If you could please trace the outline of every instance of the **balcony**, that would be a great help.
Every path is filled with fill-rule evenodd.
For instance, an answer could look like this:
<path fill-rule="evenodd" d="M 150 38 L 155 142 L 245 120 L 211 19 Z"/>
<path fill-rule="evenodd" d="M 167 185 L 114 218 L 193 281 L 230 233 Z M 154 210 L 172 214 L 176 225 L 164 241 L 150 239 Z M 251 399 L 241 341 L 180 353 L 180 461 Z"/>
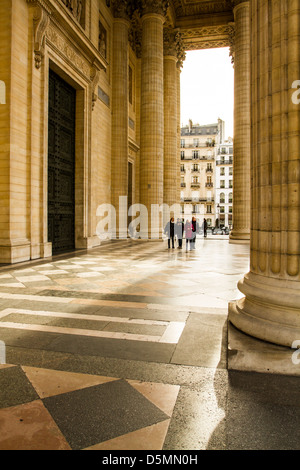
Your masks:
<path fill-rule="evenodd" d="M 207 168 L 206 171 L 206 173 L 213 173 L 213 168 Z"/>
<path fill-rule="evenodd" d="M 206 188 L 213 188 L 214 186 L 214 184 L 212 183 L 207 183 L 205 184 Z"/>
<path fill-rule="evenodd" d="M 186 188 L 186 183 L 181 183 L 181 188 Z"/>
<path fill-rule="evenodd" d="M 225 165 L 229 164 L 233 164 L 233 160 L 231 159 L 227 159 L 225 160 L 217 160 L 216 163 L 217 166 Z"/>
<path fill-rule="evenodd" d="M 191 184 L 191 188 L 198 188 L 199 190 L 200 186 L 200 183 L 194 183 L 196 182 L 192 183 Z"/>

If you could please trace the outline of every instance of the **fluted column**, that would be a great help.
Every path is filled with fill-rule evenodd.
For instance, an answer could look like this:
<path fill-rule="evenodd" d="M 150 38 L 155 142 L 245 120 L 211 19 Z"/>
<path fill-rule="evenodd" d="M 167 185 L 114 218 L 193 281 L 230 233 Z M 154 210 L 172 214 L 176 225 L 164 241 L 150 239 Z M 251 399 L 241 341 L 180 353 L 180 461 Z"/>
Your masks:
<path fill-rule="evenodd" d="M 250 4 L 249 0 L 235 0 L 234 15 L 235 24 L 234 47 L 234 67 L 235 71 L 234 86 L 234 163 L 233 186 L 233 229 L 230 235 L 230 243 L 249 243 L 250 237 Z"/>
<path fill-rule="evenodd" d="M 166 29 L 164 33 L 164 198 L 163 202 L 170 208 L 180 201 L 176 198 L 178 197 L 177 184 L 178 167 L 177 150 L 177 75 L 177 54 L 175 38 L 176 32 L 173 30 Z M 164 223 L 168 222 L 164 219 Z M 167 218 L 170 215 L 166 214 Z M 177 216 L 177 214 L 172 215 Z"/>
<path fill-rule="evenodd" d="M 251 213 L 251 262 L 250 271 L 239 284 L 240 291 L 245 294 L 245 298 L 231 305 L 229 311 L 229 319 L 237 328 L 248 334 L 263 340 L 285 346 L 291 347 L 292 343 L 300 338 L 300 153 L 300 108 L 297 100 L 293 100 L 293 83 L 300 78 L 300 0 L 282 0 L 278 2 L 271 0 L 251 0 L 251 116 L 252 120 L 251 177 L 252 208 Z"/>
<path fill-rule="evenodd" d="M 112 203 L 116 210 L 116 235 L 122 238 L 127 238 L 127 204 L 119 204 L 120 199 L 118 198 L 127 196 L 128 188 L 128 41 L 129 21 L 126 14 L 127 1 L 114 1 L 114 14 L 115 16 L 113 26 L 113 55 L 112 78 L 113 83 L 112 90 L 112 183 L 111 187 Z M 122 227 L 120 232 L 118 227 Z"/>
<path fill-rule="evenodd" d="M 151 227 L 151 205 L 163 204 L 163 169 L 164 163 L 163 159 L 164 145 L 164 109 L 163 66 L 163 28 L 164 18 L 167 2 L 163 1 L 157 2 L 154 0 L 143 2 L 142 15 L 142 46 L 141 69 L 141 115 L 140 170 L 140 202 L 148 209 L 148 231 L 150 235 L 152 229 L 152 231 L 158 234 L 161 230 L 161 226 Z M 147 238 L 148 234 L 144 233 L 143 237 Z"/>

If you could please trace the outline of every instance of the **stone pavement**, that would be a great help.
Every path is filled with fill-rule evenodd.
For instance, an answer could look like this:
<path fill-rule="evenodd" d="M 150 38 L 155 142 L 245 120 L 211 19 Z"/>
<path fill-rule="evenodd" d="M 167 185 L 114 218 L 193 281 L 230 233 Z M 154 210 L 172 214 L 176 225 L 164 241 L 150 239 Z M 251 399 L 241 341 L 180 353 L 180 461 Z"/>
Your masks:
<path fill-rule="evenodd" d="M 166 243 L 125 241 L 106 244 L 89 252 L 79 251 L 50 259 L 0 268 L 0 394 L 0 450 L 27 449 L 159 450 L 300 449 L 300 398 L 299 377 L 231 371 L 227 370 L 227 303 L 241 295 L 235 286 L 249 267 L 249 247 L 242 245 L 230 245 L 226 239 L 201 239 L 197 240 L 196 251 L 167 250 Z"/>

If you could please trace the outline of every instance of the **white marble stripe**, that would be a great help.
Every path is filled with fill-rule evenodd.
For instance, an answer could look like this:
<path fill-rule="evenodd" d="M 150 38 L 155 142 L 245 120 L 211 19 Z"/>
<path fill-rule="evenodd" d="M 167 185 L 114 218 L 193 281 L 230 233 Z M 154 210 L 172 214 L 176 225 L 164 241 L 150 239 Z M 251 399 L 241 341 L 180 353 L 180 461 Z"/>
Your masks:
<path fill-rule="evenodd" d="M 135 335 L 135 334 L 124 333 L 104 331 L 100 331 L 80 329 L 60 327 L 56 327 L 41 325 L 29 324 L 6 322 L 1 322 L 0 328 L 18 329 L 30 331 L 45 332 L 52 333 L 65 334 L 79 336 L 83 336 L 103 338 L 117 339 L 153 342 L 160 342 L 160 336 Z"/>
<path fill-rule="evenodd" d="M 177 344 L 180 338 L 185 326 L 185 323 L 181 322 L 170 322 L 159 342 L 164 343 L 170 343 Z"/>
<path fill-rule="evenodd" d="M 69 303 L 75 300 L 75 298 L 60 297 L 48 296 L 43 296 L 24 294 L 15 294 L 0 292 L 0 299 L 21 300 L 26 300 L 37 301 L 46 302 L 53 303 L 51 302 L 64 303 Z"/>
<path fill-rule="evenodd" d="M 179 329 L 179 322 L 170 322 L 167 334 L 164 333 L 162 336 L 154 336 L 119 332 L 101 331 L 83 329 L 60 327 L 45 325 L 32 324 L 8 322 L 0 322 L 0 329 L 2 328 L 19 329 L 28 331 L 45 332 L 63 334 L 92 337 L 116 339 L 147 342 L 151 342 L 167 344 L 177 344 L 180 337 L 179 330 L 182 333 L 184 326 L 184 322 Z M 19 313 L 32 314 L 37 313 L 42 315 L 51 313 L 51 316 L 58 316 L 56 314 L 61 312 L 38 312 L 15 309 L 7 309 L 0 313 L 0 318 L 3 318 L 13 311 L 17 311 Z M 145 324 L 149 324 L 146 320 L 139 320 Z M 133 323 L 135 320 L 128 319 L 128 323 Z M 67 314 L 61 313 L 61 316 L 67 318 Z M 160 324 L 164 322 L 152 322 L 151 324 Z M 107 317 L 108 321 L 112 321 L 112 317 Z M 74 319 L 74 314 L 70 314 Z M 76 317 L 78 319 L 78 313 Z M 83 315 L 85 319 L 87 317 Z"/>
<path fill-rule="evenodd" d="M 137 319 L 122 317 L 113 317 L 109 316 L 93 315 L 73 313 L 58 312 L 46 311 L 38 311 L 16 308 L 8 308 L 0 312 L 0 318 L 4 318 L 4 317 L 14 313 L 28 315 L 32 315 L 74 319 L 81 319 L 86 320 L 106 322 L 123 323 L 144 325 L 161 326 L 169 326 L 170 322 L 164 322 L 165 321 Z M 171 322 L 172 324 L 177 322 Z"/>

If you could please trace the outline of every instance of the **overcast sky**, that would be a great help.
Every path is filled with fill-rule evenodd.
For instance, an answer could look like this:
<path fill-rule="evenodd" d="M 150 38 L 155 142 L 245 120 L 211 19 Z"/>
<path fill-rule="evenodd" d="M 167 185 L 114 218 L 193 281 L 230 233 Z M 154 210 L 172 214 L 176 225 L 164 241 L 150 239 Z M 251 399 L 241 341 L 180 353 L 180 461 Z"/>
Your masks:
<path fill-rule="evenodd" d="M 234 71 L 229 54 L 229 48 L 221 48 L 219 49 L 211 49 L 187 52 L 181 74 L 181 125 L 187 125 L 191 118 L 193 122 L 201 125 L 210 124 L 217 122 L 218 117 L 225 121 L 225 134 L 226 138 L 233 137 L 233 114 L 234 92 Z"/>

